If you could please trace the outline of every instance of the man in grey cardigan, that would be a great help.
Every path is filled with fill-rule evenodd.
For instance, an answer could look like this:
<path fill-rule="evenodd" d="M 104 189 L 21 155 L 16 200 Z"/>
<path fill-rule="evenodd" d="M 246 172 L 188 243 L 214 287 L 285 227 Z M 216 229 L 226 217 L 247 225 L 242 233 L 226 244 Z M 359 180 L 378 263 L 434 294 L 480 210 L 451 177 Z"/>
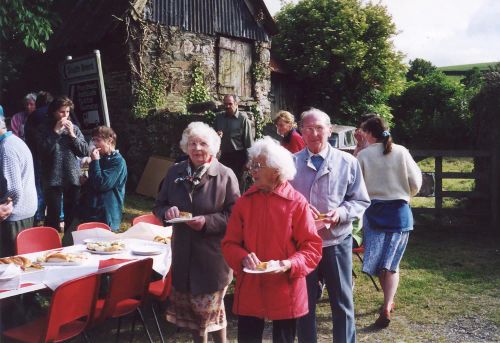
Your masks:
<path fill-rule="evenodd" d="M 6 129 L 4 117 L 0 115 L 0 257 L 11 256 L 15 254 L 15 240 L 18 233 L 24 229 L 33 226 L 33 220 L 37 207 L 37 196 L 34 175 L 32 155 L 26 144 L 19 138 Z"/>
<path fill-rule="evenodd" d="M 307 276 L 309 311 L 307 315 L 298 320 L 298 334 L 299 342 L 313 343 L 317 341 L 315 312 L 318 293 L 318 273 L 323 276 L 328 292 L 332 312 L 333 336 L 335 342 L 356 342 L 352 287 L 352 221 L 361 217 L 370 202 L 360 167 L 356 159 L 349 154 L 333 148 L 327 143 L 332 131 L 329 115 L 319 110 L 311 109 L 302 114 L 301 129 L 306 148 L 294 155 L 297 171 L 295 178 L 292 182 L 293 187 L 303 194 L 309 202 L 317 224 L 318 233 L 323 239 L 322 259 L 316 270 Z"/>

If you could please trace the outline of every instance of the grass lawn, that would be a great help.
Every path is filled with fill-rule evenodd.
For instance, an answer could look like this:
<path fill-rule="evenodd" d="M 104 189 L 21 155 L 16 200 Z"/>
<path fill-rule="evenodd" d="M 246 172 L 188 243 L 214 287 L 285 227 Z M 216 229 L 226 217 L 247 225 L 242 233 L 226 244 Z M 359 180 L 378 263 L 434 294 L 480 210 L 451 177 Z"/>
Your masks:
<path fill-rule="evenodd" d="M 358 277 L 355 281 L 355 305 L 357 325 L 357 337 L 359 342 L 489 342 L 500 341 L 500 251 L 497 244 L 498 238 L 485 233 L 473 234 L 459 228 L 452 229 L 429 226 L 418 226 L 412 234 L 407 251 L 401 265 L 401 281 L 396 300 L 396 310 L 389 328 L 382 330 L 374 328 L 373 323 L 377 316 L 377 312 L 383 298 L 382 292 L 377 292 L 367 276 L 361 274 L 361 263 L 353 256 L 355 271 Z M 150 211 L 154 200 L 131 194 L 127 196 L 123 228 L 130 226 L 131 218 Z M 318 313 L 318 338 L 320 342 L 331 342 L 331 330 L 330 309 L 325 295 L 319 304 Z M 229 323 L 228 328 L 228 337 L 230 342 L 236 342 L 236 318 L 231 314 L 232 292 L 231 289 L 226 297 L 226 305 Z M 184 331 L 176 332 L 174 327 L 162 322 L 163 329 L 167 331 L 169 342 L 191 342 L 190 335 Z M 95 331 L 94 341 L 105 342 L 110 341 L 110 332 Z M 136 332 L 136 341 L 147 342 L 142 332 Z M 269 343 L 271 335 L 270 326 L 266 325 L 265 334 Z M 152 318 L 149 316 L 148 324 L 154 335 Z M 455 164 L 450 162 L 450 169 Z"/>

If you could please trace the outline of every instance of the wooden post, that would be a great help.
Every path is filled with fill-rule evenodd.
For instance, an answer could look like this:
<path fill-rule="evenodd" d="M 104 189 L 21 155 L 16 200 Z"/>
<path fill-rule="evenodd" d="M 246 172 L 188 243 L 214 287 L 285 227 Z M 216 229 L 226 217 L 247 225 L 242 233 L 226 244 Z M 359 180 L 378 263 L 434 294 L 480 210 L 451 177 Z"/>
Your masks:
<path fill-rule="evenodd" d="M 498 211 L 499 210 L 498 203 L 498 191 L 499 193 L 498 186 L 499 188 L 498 179 L 499 176 L 498 171 L 498 167 L 499 149 L 498 144 L 494 144 L 494 146 L 492 150 L 491 163 L 490 179 L 491 183 L 491 199 L 490 197 L 491 205 L 491 228 L 494 233 L 500 233 L 498 225 L 498 218 L 499 220 Z"/>
<path fill-rule="evenodd" d="M 442 163 L 443 157 L 441 156 L 435 156 L 435 204 L 436 216 L 439 222 L 441 217 L 442 211 L 443 198 L 442 195 L 442 174 L 443 170 L 442 167 Z"/>

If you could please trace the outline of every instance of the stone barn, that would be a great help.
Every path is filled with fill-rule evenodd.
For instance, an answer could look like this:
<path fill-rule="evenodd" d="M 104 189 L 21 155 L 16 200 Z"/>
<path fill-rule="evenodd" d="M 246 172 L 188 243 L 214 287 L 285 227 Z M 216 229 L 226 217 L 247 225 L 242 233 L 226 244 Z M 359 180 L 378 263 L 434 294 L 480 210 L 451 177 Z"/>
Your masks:
<path fill-rule="evenodd" d="M 111 125 L 118 133 L 118 147 L 128 162 L 131 185 L 135 185 L 149 156 L 153 154 L 174 157 L 178 152 L 178 142 L 183 129 L 191 119 L 185 115 L 189 97 L 204 95 L 215 101 L 221 101 L 225 94 L 237 94 L 241 99 L 240 103 L 245 109 L 254 106 L 262 115 L 269 116 L 271 111 L 269 96 L 271 85 L 270 50 L 272 37 L 278 30 L 263 0 L 78 0 L 67 6 L 62 16 L 62 23 L 49 42 L 49 49 L 43 61 L 30 64 L 31 74 L 39 75 L 44 73 L 43 81 L 38 82 L 33 89 L 47 89 L 57 93 L 60 88 L 57 75 L 57 65 L 68 55 L 75 57 L 91 53 L 95 49 L 100 49 Z"/>

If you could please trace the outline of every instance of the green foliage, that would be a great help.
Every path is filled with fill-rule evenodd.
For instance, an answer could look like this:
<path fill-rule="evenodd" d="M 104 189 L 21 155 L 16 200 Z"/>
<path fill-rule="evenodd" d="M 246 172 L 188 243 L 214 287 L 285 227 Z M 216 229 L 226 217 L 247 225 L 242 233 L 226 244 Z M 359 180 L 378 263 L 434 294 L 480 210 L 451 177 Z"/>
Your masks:
<path fill-rule="evenodd" d="M 390 113 L 387 103 L 389 96 L 400 92 L 403 88 L 406 68 L 402 62 L 402 55 L 396 51 L 391 40 L 396 33 L 396 28 L 386 8 L 382 5 L 369 3 L 364 6 L 360 0 L 304 0 L 296 4 L 287 4 L 276 17 L 280 32 L 273 40 L 273 47 L 280 58 L 286 61 L 304 85 L 305 92 L 304 99 L 306 103 L 322 109 L 342 122 L 354 124 L 362 113 L 375 110 L 381 111 L 385 118 L 390 119 Z"/>
<path fill-rule="evenodd" d="M 205 75 L 202 66 L 198 63 L 193 64 L 193 84 L 190 88 L 186 97 L 186 103 L 189 104 L 208 101 L 212 100 L 211 96 L 210 96 L 208 88 L 205 84 Z"/>
<path fill-rule="evenodd" d="M 474 131 L 476 134 L 475 140 L 476 146 L 483 148 L 487 148 L 497 144 L 498 140 L 497 136 L 500 125 L 500 120 L 498 115 L 500 111 L 500 71 L 490 71 L 484 75 L 484 84 L 478 93 L 471 99 L 470 108 L 474 115 Z"/>
<path fill-rule="evenodd" d="M 267 76 L 268 72 L 269 74 L 268 67 L 262 62 L 254 62 L 251 67 L 251 73 L 253 78 L 255 82 L 260 82 L 265 80 Z"/>
<path fill-rule="evenodd" d="M 255 139 L 263 138 L 264 134 L 264 127 L 269 124 L 273 122 L 272 121 L 270 117 L 264 116 L 261 114 L 259 109 L 257 105 L 253 105 L 252 107 L 251 105 L 250 112 L 252 113 L 255 124 Z"/>
<path fill-rule="evenodd" d="M 53 0 L 24 1 L 22 0 L 3 0 L 0 4 L 0 32 L 2 41 L 17 42 L 22 42 L 28 48 L 38 51 L 44 52 L 46 49 L 46 44 L 53 32 L 53 23 L 55 18 L 50 10 Z"/>
<path fill-rule="evenodd" d="M 431 62 L 420 58 L 417 58 L 409 62 L 410 67 L 406 75 L 407 81 L 416 81 L 420 80 L 433 73 L 437 70 L 437 67 L 432 64 Z"/>
<path fill-rule="evenodd" d="M 414 148 L 470 148 L 471 140 L 471 115 L 468 109 L 468 94 L 464 86 L 457 82 L 449 79 L 442 72 L 435 72 L 417 81 L 410 81 L 401 95 L 392 99 L 393 112 L 395 125 L 393 133 L 397 141 Z"/>
<path fill-rule="evenodd" d="M 166 94 L 167 80 L 165 75 L 157 68 L 154 69 L 138 80 L 138 82 L 135 91 L 135 101 L 133 105 L 132 112 L 136 118 L 141 118 L 147 116 L 151 110 L 162 108 L 166 105 Z"/>

